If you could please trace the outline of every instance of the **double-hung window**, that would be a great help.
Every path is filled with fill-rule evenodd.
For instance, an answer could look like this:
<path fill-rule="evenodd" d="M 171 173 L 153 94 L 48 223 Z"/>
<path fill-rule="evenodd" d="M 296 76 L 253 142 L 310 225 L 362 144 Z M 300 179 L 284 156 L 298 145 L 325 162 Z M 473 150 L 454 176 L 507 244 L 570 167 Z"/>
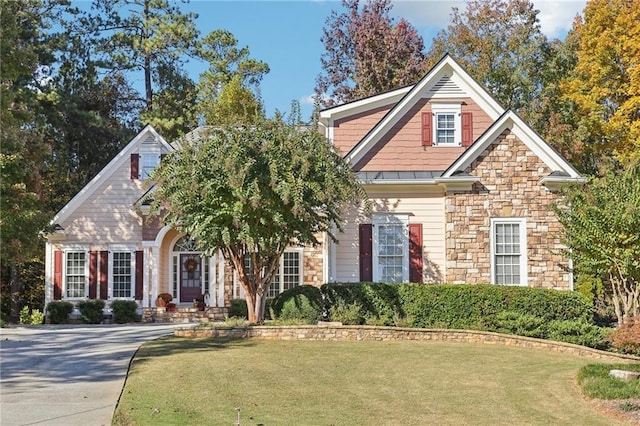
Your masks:
<path fill-rule="evenodd" d="M 491 231 L 492 283 L 506 285 L 527 285 L 527 266 L 526 243 L 526 223 L 525 219 L 519 218 L 495 218 L 491 220 Z"/>
<path fill-rule="evenodd" d="M 454 104 L 442 103 L 433 103 L 432 108 L 433 116 L 434 120 L 433 125 L 433 137 L 434 145 L 439 146 L 460 146 L 462 136 L 461 111 L 461 105 L 458 103 Z"/>
<path fill-rule="evenodd" d="M 134 295 L 134 270 L 133 266 L 134 258 L 131 251 L 116 251 L 112 253 L 112 260 L 111 264 L 112 270 L 112 297 L 117 298 L 132 298 Z"/>
<path fill-rule="evenodd" d="M 65 251 L 65 269 L 64 273 L 65 285 L 65 298 L 83 298 L 87 295 L 88 272 L 88 266 L 87 251 Z"/>
<path fill-rule="evenodd" d="M 159 154 L 152 153 L 154 154 L 142 154 L 142 166 L 140 176 L 140 180 L 145 180 L 149 178 L 153 170 L 159 165 L 160 159 Z"/>
<path fill-rule="evenodd" d="M 399 214 L 382 214 L 373 216 L 373 280 L 377 282 L 398 283 L 409 281 L 409 252 L 408 215 Z"/>
<path fill-rule="evenodd" d="M 278 268 L 272 280 L 267 292 L 267 297 L 275 297 L 281 293 L 294 287 L 302 285 L 303 281 L 302 261 L 303 257 L 303 249 L 287 249 L 280 258 Z M 251 269 L 251 260 L 250 256 L 245 256 L 245 274 L 249 274 Z"/>

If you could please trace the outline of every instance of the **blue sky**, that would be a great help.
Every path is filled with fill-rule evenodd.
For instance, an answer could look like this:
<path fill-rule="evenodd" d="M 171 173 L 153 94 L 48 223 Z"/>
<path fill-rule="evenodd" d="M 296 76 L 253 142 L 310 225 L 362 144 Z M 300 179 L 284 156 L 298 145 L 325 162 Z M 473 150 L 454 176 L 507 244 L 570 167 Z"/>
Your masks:
<path fill-rule="evenodd" d="M 233 33 L 241 46 L 248 46 L 252 57 L 268 63 L 271 70 L 260 86 L 267 115 L 272 116 L 276 109 L 286 113 L 290 111 L 291 100 L 301 101 L 303 119 L 309 118 L 312 110 L 310 99 L 315 85 L 315 79 L 321 70 L 320 58 L 325 49 L 320 41 L 325 22 L 332 10 L 343 11 L 341 4 L 338 0 L 288 1 L 258 0 L 248 1 L 192 0 L 181 8 L 198 13 L 197 25 L 203 36 L 215 29 L 226 29 Z M 428 48 L 434 35 L 449 24 L 449 15 L 453 6 L 464 9 L 464 1 L 415 0 L 411 1 L 394 0 L 391 12 L 394 17 L 403 17 L 418 29 Z M 549 38 L 563 38 L 569 29 L 576 14 L 582 13 L 586 0 L 533 0 L 534 5 L 540 12 L 539 17 L 543 31 Z M 193 79 L 197 80 L 200 72 L 204 71 L 206 64 L 188 64 L 188 70 Z"/>

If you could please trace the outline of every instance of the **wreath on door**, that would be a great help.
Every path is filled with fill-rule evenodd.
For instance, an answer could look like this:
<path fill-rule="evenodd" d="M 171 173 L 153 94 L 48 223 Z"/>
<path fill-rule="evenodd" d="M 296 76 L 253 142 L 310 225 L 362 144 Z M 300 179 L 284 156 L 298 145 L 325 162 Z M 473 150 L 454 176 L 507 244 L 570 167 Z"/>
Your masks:
<path fill-rule="evenodd" d="M 192 273 L 196 270 L 197 266 L 197 261 L 194 259 L 187 259 L 184 263 L 185 270 L 190 273 Z"/>

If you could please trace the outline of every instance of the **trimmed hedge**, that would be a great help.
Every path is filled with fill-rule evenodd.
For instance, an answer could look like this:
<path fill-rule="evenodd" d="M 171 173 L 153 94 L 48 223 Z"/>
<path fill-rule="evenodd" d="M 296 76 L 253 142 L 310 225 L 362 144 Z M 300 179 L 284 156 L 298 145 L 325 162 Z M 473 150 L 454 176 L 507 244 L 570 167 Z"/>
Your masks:
<path fill-rule="evenodd" d="M 271 307 L 271 312 L 274 319 L 288 321 L 294 320 L 312 324 L 322 319 L 323 311 L 323 307 L 322 296 L 319 288 L 307 284 L 302 286 L 297 286 L 285 291 L 277 296 L 273 301 Z"/>
<path fill-rule="evenodd" d="M 231 318 L 235 317 L 236 318 L 244 318 L 244 319 L 248 318 L 248 309 L 247 304 L 245 299 L 232 299 L 230 305 L 228 315 Z"/>
<path fill-rule="evenodd" d="M 78 303 L 78 308 L 80 312 L 82 319 L 84 323 L 93 324 L 100 324 L 103 319 L 103 311 L 105 304 L 104 300 L 98 299 L 92 299 L 88 300 L 83 300 Z"/>
<path fill-rule="evenodd" d="M 111 303 L 112 313 L 113 311 L 114 322 L 120 324 L 133 322 L 137 320 L 137 311 L 138 305 L 136 301 L 130 300 L 115 300 Z"/>
<path fill-rule="evenodd" d="M 363 283 L 338 283 L 326 284 L 321 287 L 321 291 L 324 295 L 327 310 L 336 309 L 341 311 L 350 309 L 355 312 L 355 305 L 360 307 L 361 323 L 365 322 L 372 325 L 384 325 L 389 326 L 396 325 L 396 318 L 404 316 L 404 312 L 399 294 L 400 285 L 394 284 L 362 282 Z M 331 320 L 340 321 L 336 317 Z"/>
<path fill-rule="evenodd" d="M 73 304 L 69 302 L 65 301 L 53 301 L 48 304 L 46 309 L 50 324 L 61 324 L 69 322 L 69 316 L 73 309 Z"/>

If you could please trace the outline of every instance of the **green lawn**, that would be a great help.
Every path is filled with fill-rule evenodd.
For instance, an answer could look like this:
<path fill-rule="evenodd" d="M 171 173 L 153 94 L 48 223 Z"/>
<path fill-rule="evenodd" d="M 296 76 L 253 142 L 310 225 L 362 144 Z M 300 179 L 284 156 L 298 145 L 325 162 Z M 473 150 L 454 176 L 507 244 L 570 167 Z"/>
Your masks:
<path fill-rule="evenodd" d="M 236 407 L 240 407 L 241 425 L 413 425 L 422 424 L 445 425 L 609 425 L 617 423 L 597 413 L 581 395 L 576 383 L 578 369 L 594 360 L 531 349 L 489 345 L 436 342 L 339 342 L 246 340 L 224 341 L 205 339 L 192 340 L 170 337 L 145 344 L 136 355 L 114 419 L 115 425 L 233 425 L 236 421 Z"/>

